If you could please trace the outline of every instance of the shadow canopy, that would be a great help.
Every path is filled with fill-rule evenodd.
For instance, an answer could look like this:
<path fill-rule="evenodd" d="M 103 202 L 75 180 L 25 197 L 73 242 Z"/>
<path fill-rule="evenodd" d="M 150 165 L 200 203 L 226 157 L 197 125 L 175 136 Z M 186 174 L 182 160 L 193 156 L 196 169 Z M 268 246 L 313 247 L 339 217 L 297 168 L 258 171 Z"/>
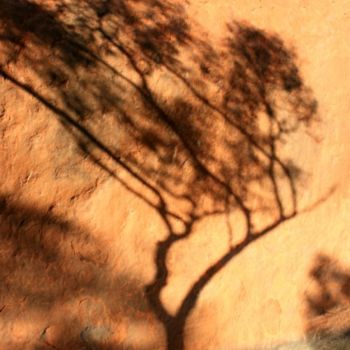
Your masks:
<path fill-rule="evenodd" d="M 312 348 L 317 349 L 348 349 L 350 344 L 350 270 L 335 258 L 323 253 L 319 253 L 315 258 L 309 273 L 310 278 L 313 283 L 313 287 L 312 292 L 308 292 L 305 297 L 305 304 L 306 308 L 305 319 L 305 332 Z"/>

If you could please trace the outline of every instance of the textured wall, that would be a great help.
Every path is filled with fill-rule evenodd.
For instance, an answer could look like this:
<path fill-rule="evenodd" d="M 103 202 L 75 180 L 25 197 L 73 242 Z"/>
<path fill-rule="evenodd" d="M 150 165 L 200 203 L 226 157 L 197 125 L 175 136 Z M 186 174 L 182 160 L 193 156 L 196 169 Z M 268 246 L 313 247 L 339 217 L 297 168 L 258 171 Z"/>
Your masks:
<path fill-rule="evenodd" d="M 188 349 L 246 349 L 268 347 L 291 342 L 286 348 L 323 347 L 303 342 L 307 332 L 346 332 L 350 324 L 347 306 L 350 299 L 348 213 L 350 209 L 348 119 L 350 85 L 349 6 L 347 1 L 155 1 L 0 1 L 0 150 L 0 212 L 1 226 L 0 347 L 6 349 L 146 349 L 181 348 L 180 337 Z M 278 124 L 286 123 L 286 130 L 275 132 Z"/>

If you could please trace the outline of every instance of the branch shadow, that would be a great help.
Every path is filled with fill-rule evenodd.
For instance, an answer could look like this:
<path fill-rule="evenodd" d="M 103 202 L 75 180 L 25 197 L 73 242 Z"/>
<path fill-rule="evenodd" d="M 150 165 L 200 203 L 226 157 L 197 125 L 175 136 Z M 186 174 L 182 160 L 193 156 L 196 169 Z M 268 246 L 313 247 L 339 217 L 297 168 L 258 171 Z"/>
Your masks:
<path fill-rule="evenodd" d="M 313 127 L 317 117 L 317 103 L 310 88 L 305 84 L 298 68 L 296 55 L 277 35 L 265 32 L 245 23 L 232 22 L 226 26 L 226 39 L 221 43 L 212 42 L 201 27 L 187 16 L 185 6 L 173 1 L 77 1 L 73 0 L 45 6 L 38 1 L 10 1 L 0 0 L 0 16 L 7 32 L 0 34 L 1 50 L 3 54 L 0 75 L 36 99 L 55 114 L 83 152 L 93 162 L 152 207 L 162 220 L 167 230 L 166 238 L 157 244 L 154 259 L 156 271 L 154 278 L 144 289 L 150 307 L 165 329 L 168 349 L 184 349 L 186 322 L 206 285 L 235 257 L 253 243 L 298 214 L 298 195 L 303 171 L 293 159 L 283 156 L 283 146 L 293 134 Z M 175 314 L 170 314 L 159 295 L 169 282 L 168 253 L 177 243 L 188 238 L 203 219 L 216 215 L 228 216 L 232 213 L 244 217 L 244 237 L 237 242 L 228 245 L 227 252 L 205 270 L 190 287 Z M 19 77 L 15 68 L 27 67 L 27 73 Z M 231 227 L 227 228 L 232 237 L 237 232 Z M 121 171 L 127 173 L 127 178 L 120 176 Z M 25 17 L 30 10 L 30 19 Z"/>

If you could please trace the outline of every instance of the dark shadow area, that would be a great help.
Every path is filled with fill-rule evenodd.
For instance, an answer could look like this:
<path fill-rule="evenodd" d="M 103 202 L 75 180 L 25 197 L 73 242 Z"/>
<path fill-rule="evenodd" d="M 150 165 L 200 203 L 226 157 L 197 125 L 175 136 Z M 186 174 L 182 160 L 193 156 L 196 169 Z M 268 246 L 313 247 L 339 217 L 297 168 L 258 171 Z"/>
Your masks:
<path fill-rule="evenodd" d="M 83 228 L 48 211 L 41 210 L 13 203 L 3 195 L 0 199 L 0 260 L 1 264 L 0 277 L 2 282 L 0 288 L 0 311 L 3 337 L 2 344 L 8 349 L 78 349 L 84 350 L 97 349 L 134 349 L 116 341 L 116 335 L 111 320 L 117 325 L 128 319 L 130 325 L 147 317 L 151 311 L 143 301 L 142 284 L 126 275 L 116 275 L 110 267 L 109 254 L 106 245 L 96 239 Z M 31 328 L 31 337 L 20 340 L 8 338 L 14 330 L 16 324 Z M 82 319 L 79 313 L 83 313 L 90 316 Z M 113 289 L 113 298 L 107 293 Z M 141 349 L 150 349 L 154 346 L 146 346 Z M 36 319 L 39 314 L 40 320 Z"/>
<path fill-rule="evenodd" d="M 203 289 L 232 259 L 256 241 L 298 214 L 298 192 L 302 170 L 291 156 L 283 157 L 283 148 L 291 135 L 312 127 L 316 117 L 317 104 L 298 69 L 296 54 L 276 35 L 265 32 L 248 25 L 234 22 L 227 25 L 223 43 L 212 42 L 204 29 L 187 17 L 185 6 L 175 1 L 126 1 L 76 1 L 54 2 L 49 6 L 36 1 L 0 1 L 1 77 L 28 93 L 57 116 L 84 154 L 132 192 L 148 203 L 161 218 L 167 231 L 166 238 L 157 244 L 154 259 L 156 271 L 153 281 L 144 288 L 150 308 L 165 328 L 168 349 L 185 349 L 186 321 L 194 308 Z M 209 216 L 236 214 L 244 219 L 244 237 L 237 244 L 228 245 L 227 252 L 201 274 L 187 292 L 175 314 L 169 313 L 159 297 L 168 282 L 167 256 L 174 244 L 189 237 L 198 223 Z M 228 224 L 228 234 L 235 237 L 235 228 Z M 127 173 L 128 177 L 118 176 L 122 172 Z"/>
<path fill-rule="evenodd" d="M 335 259 L 323 254 L 316 257 L 310 272 L 310 276 L 314 283 L 314 291 L 306 295 L 306 318 L 305 331 L 312 344 L 315 343 L 314 349 L 319 349 L 321 343 L 328 344 L 328 348 L 337 349 L 350 349 L 350 269 L 345 267 Z"/>

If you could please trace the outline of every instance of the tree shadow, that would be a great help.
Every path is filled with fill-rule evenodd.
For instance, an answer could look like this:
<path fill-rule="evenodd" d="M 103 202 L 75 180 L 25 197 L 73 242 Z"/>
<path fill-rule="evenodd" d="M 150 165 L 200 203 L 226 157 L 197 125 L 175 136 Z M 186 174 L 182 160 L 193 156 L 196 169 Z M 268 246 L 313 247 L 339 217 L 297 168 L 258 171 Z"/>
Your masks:
<path fill-rule="evenodd" d="M 298 214 L 298 189 L 302 184 L 302 170 L 293 158 L 284 156 L 284 145 L 292 135 L 312 127 L 316 119 L 317 104 L 310 90 L 303 81 L 294 51 L 286 47 L 281 38 L 243 23 L 232 22 L 226 26 L 226 39 L 219 43 L 211 41 L 204 29 L 187 16 L 185 6 L 173 1 L 77 1 L 73 0 L 45 6 L 38 1 L 0 1 L 0 17 L 6 30 L 0 36 L 3 58 L 0 75 L 35 98 L 55 114 L 83 152 L 92 161 L 153 208 L 162 220 L 167 231 L 166 238 L 158 242 L 154 256 L 155 276 L 145 288 L 148 304 L 165 329 L 168 349 L 183 349 L 185 345 L 185 325 L 202 291 L 219 271 L 250 245 Z M 168 254 L 178 242 L 188 239 L 198 224 L 206 218 L 217 215 L 243 217 L 243 237 L 233 242 L 238 230 L 227 220 L 227 231 L 230 238 L 227 251 L 192 283 L 176 312 L 171 314 L 161 300 L 160 295 L 169 282 Z M 27 67 L 22 75 L 16 74 L 18 67 Z"/>
<path fill-rule="evenodd" d="M 322 344 L 328 345 L 328 348 L 339 349 L 350 349 L 350 270 L 339 263 L 336 259 L 324 254 L 320 254 L 316 257 L 310 272 L 310 276 L 314 283 L 315 288 L 312 293 L 306 294 L 306 313 L 305 332 L 309 339 L 311 344 L 314 344 L 315 349 L 319 349 Z"/>

